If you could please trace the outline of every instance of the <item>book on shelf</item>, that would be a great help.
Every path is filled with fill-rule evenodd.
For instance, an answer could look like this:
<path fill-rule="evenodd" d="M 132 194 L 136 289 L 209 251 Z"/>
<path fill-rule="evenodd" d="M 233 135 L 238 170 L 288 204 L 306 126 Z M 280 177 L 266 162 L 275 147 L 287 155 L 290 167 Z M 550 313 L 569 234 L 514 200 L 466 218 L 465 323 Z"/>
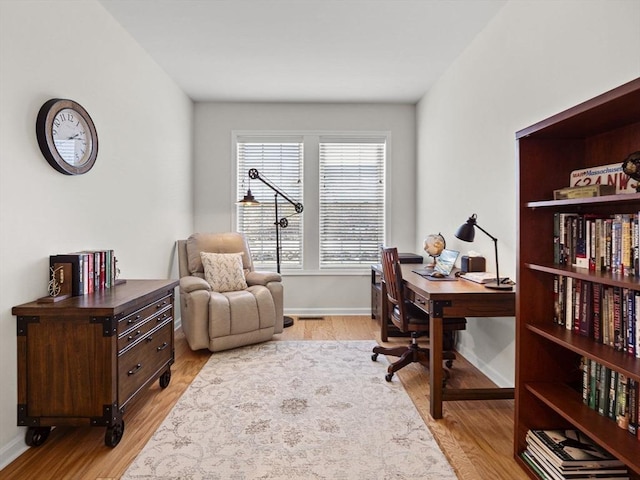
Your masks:
<path fill-rule="evenodd" d="M 627 376 L 586 357 L 582 357 L 580 367 L 582 371 L 582 385 L 581 394 L 583 403 L 604 417 L 609 419 L 623 429 L 628 430 L 629 434 L 640 440 L 640 381 Z"/>
<path fill-rule="evenodd" d="M 597 184 L 599 185 L 591 185 L 567 187 L 554 190 L 554 200 L 572 199 L 592 197 L 615 194 L 616 188 L 614 185 Z"/>
<path fill-rule="evenodd" d="M 541 479 L 558 480 L 582 480 L 580 479 L 620 480 L 629 479 L 628 470 L 620 467 L 580 468 L 563 469 L 555 466 L 548 461 L 543 454 L 534 446 L 529 445 L 522 454 L 522 457 L 525 461 L 536 473 Z"/>
<path fill-rule="evenodd" d="M 560 430 L 550 430 L 534 429 L 527 432 L 526 438 L 529 445 L 535 448 L 552 464 L 561 470 L 592 469 L 618 467 L 625 468 L 624 463 L 596 444 L 588 437 L 578 430 L 574 429 Z"/>
<path fill-rule="evenodd" d="M 576 334 L 584 336 L 640 359 L 640 323 L 638 319 L 640 308 L 640 291 L 629 288 L 602 284 L 598 282 L 591 282 L 566 275 L 555 275 L 553 281 L 553 322 Z"/>
<path fill-rule="evenodd" d="M 608 215 L 565 213 L 555 213 L 553 217 L 553 262 L 559 265 L 571 265 L 577 268 L 583 268 L 595 271 L 606 271 L 626 276 L 640 277 L 640 229 L 638 212 Z"/>

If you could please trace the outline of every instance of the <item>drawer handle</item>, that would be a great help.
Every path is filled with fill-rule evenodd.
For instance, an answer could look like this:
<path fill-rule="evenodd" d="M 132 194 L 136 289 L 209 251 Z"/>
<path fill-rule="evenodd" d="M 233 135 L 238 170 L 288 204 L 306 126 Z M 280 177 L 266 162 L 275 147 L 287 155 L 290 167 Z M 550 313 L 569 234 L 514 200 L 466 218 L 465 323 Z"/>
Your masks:
<path fill-rule="evenodd" d="M 132 324 L 138 321 L 141 317 L 141 315 L 138 315 L 134 318 L 130 318 L 127 323 L 130 324 Z"/>
<path fill-rule="evenodd" d="M 166 342 L 165 341 L 162 345 L 157 347 L 157 350 L 158 352 L 163 350 L 168 347 L 168 343 Z"/>
<path fill-rule="evenodd" d="M 139 330 L 137 330 L 135 334 L 131 335 L 128 336 L 128 341 L 130 341 L 134 339 L 136 337 L 141 334 L 141 331 Z"/>
<path fill-rule="evenodd" d="M 153 336 L 148 336 L 150 337 L 147 337 L 146 341 L 149 342 L 151 342 L 153 340 Z"/>
<path fill-rule="evenodd" d="M 136 373 L 141 369 L 142 366 L 139 362 L 133 369 L 128 371 L 128 375 L 130 376 Z"/>
<path fill-rule="evenodd" d="M 161 322 L 162 321 L 168 317 L 168 315 L 169 314 L 165 313 L 164 314 L 157 317 L 157 322 Z"/>
<path fill-rule="evenodd" d="M 166 305 L 167 305 L 167 301 L 166 300 L 161 303 L 156 305 L 156 308 L 159 309 Z"/>
<path fill-rule="evenodd" d="M 422 305 L 426 305 L 426 301 L 422 298 L 418 297 L 415 298 L 416 302 Z"/>

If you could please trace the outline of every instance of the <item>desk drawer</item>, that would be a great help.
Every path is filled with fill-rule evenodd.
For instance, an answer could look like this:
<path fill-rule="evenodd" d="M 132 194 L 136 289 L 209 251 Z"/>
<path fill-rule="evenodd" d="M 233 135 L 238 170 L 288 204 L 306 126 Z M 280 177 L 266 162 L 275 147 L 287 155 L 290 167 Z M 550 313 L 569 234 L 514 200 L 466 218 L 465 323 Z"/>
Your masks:
<path fill-rule="evenodd" d="M 423 296 L 411 290 L 406 289 L 405 294 L 406 298 L 416 306 L 425 312 L 429 314 L 429 303 L 427 299 Z"/>

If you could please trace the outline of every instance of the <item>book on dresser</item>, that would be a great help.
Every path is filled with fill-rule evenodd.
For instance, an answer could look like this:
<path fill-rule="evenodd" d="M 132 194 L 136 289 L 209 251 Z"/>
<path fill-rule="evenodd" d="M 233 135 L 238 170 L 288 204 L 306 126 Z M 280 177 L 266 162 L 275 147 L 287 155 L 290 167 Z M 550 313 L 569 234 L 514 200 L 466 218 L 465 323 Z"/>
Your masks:
<path fill-rule="evenodd" d="M 52 276 L 54 270 L 68 264 L 72 278 L 65 280 L 71 282 L 72 286 L 72 296 L 88 294 L 102 289 L 109 288 L 115 284 L 116 280 L 116 258 L 113 250 L 88 250 L 63 254 L 51 255 L 49 258 L 51 273 Z"/>

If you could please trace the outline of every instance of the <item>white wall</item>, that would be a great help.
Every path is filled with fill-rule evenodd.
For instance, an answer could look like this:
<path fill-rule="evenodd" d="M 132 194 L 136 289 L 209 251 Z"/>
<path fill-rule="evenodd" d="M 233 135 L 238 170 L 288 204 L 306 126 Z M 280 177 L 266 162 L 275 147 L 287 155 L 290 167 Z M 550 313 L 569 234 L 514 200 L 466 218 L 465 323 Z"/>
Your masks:
<path fill-rule="evenodd" d="M 232 214 L 237 200 L 235 192 L 235 164 L 232 152 L 232 130 L 306 131 L 389 131 L 391 135 L 391 146 L 388 152 L 388 236 L 386 243 L 396 245 L 402 251 L 413 251 L 413 240 L 415 236 L 415 105 L 321 104 L 197 103 L 195 111 L 195 231 L 226 231 L 234 229 Z M 370 270 L 358 275 L 321 275 L 317 272 L 304 273 L 282 272 L 285 286 L 285 312 L 291 314 L 370 314 Z"/>
<path fill-rule="evenodd" d="M 0 6 L 0 352 L 2 393 L 0 397 L 0 468 L 24 449 L 24 428 L 17 428 L 16 319 L 11 313 L 12 306 L 37 299 L 47 294 L 48 255 L 86 249 L 115 248 L 123 278 L 178 278 L 172 270 L 173 242 L 193 230 L 191 197 L 193 104 L 183 93 L 96 1 L 62 1 L 1 0 Z M 55 171 L 41 155 L 35 136 L 35 119 L 40 106 L 51 97 L 70 98 L 85 106 L 96 124 L 99 140 L 99 154 L 94 168 L 82 176 L 65 176 Z"/>
<path fill-rule="evenodd" d="M 418 180 L 423 183 L 432 180 L 433 189 L 442 199 L 442 204 L 434 206 L 423 190 L 418 190 L 417 246 L 425 233 L 439 230 L 445 235 L 449 246 L 465 252 L 472 248 L 486 254 L 488 269 L 495 271 L 492 241 L 479 231 L 473 244 L 465 244 L 454 237 L 455 230 L 473 213 L 478 214 L 478 223 L 499 240 L 501 274 L 515 275 L 516 253 L 516 189 L 515 132 L 574 105 L 640 76 L 640 2 L 627 0 L 556 1 L 552 2 L 511 0 L 506 5 L 421 101 L 417 109 L 418 151 Z M 514 380 L 515 332 L 513 319 L 472 319 L 461 337 L 460 351 L 500 385 L 512 385 Z"/>

